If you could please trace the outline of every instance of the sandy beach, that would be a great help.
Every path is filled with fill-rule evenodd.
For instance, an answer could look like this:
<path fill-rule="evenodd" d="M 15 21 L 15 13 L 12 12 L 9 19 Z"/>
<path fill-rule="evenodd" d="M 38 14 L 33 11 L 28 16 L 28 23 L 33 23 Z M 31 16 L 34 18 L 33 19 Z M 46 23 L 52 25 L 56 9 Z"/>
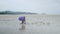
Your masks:
<path fill-rule="evenodd" d="M 0 34 L 60 34 L 60 15 L 0 15 Z M 25 16 L 26 18 L 26 24 L 19 24 L 22 22 L 18 20 L 19 16 Z"/>

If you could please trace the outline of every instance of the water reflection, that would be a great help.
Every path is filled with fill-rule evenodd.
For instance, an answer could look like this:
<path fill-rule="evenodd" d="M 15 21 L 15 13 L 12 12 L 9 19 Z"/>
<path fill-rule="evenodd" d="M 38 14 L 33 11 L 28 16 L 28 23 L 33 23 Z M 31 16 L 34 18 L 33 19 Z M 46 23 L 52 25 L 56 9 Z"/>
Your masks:
<path fill-rule="evenodd" d="M 19 30 L 25 30 L 25 24 L 21 24 L 21 28 L 20 26 Z"/>

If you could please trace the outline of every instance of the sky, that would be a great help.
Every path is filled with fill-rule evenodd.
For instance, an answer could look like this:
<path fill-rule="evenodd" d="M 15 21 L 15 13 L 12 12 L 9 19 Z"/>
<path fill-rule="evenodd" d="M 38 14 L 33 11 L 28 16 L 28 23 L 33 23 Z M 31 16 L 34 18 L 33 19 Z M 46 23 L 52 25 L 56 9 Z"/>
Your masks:
<path fill-rule="evenodd" d="M 39 13 L 39 14 L 43 13 L 50 14 L 60 14 L 60 0 L 0 0 L 0 11 L 5 11 L 6 10 L 13 11 L 17 11 L 28 12 Z"/>

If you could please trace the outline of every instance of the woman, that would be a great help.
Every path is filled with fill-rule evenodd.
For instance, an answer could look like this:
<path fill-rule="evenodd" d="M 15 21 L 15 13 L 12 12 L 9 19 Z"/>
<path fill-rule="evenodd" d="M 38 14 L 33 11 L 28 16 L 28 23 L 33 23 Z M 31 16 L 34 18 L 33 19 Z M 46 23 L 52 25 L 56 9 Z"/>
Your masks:
<path fill-rule="evenodd" d="M 21 16 L 19 17 L 19 21 L 22 21 L 21 25 L 22 24 L 24 23 L 25 25 L 25 16 Z"/>

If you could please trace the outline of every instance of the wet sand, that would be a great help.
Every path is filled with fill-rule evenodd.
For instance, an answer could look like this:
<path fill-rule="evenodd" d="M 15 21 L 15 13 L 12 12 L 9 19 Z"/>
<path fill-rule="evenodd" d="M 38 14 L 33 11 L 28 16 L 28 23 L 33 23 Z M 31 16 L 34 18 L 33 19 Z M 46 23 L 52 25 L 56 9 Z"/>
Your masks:
<path fill-rule="evenodd" d="M 60 34 L 60 15 L 4 15 L 0 15 L 0 34 Z M 18 20 L 18 17 L 20 16 L 25 16 L 26 18 L 26 24 L 19 24 L 22 22 Z"/>

